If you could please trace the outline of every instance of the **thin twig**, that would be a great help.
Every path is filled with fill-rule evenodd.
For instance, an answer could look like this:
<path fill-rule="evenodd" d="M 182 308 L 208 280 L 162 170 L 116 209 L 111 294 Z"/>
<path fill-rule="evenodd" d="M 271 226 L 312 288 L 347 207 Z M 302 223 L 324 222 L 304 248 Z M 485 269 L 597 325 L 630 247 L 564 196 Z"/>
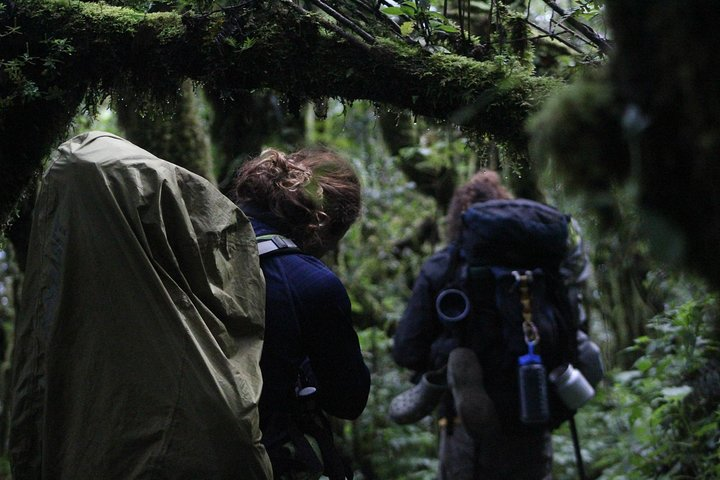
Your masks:
<path fill-rule="evenodd" d="M 575 51 L 581 54 L 586 55 L 586 53 L 581 50 L 576 46 L 569 42 L 559 37 L 559 35 L 545 29 L 529 20 L 526 20 L 527 23 L 534 28 L 542 32 L 547 36 L 558 41 L 563 44 Z"/>
<path fill-rule="evenodd" d="M 559 33 L 567 33 L 580 42 L 591 47 L 596 47 L 596 45 L 589 41 L 589 40 L 582 36 L 574 30 L 565 25 L 554 20 L 551 20 L 551 22 L 563 31 Z"/>
<path fill-rule="evenodd" d="M 464 23 L 465 19 L 463 11 L 463 0 L 458 0 L 458 15 L 460 26 L 460 32 L 461 38 L 465 39 L 464 38 L 464 30 L 465 32 Z M 468 33 L 468 37 L 469 39 L 469 35 Z"/>
<path fill-rule="evenodd" d="M 505 44 L 509 44 L 528 41 L 533 41 L 548 38 L 560 40 L 557 36 L 559 34 L 551 33 L 540 35 L 528 36 L 521 38 L 515 38 L 501 42 L 502 41 L 489 42 L 484 45 L 494 45 L 503 43 Z M 585 53 L 580 51 L 579 51 L 579 53 Z"/>
<path fill-rule="evenodd" d="M 383 13 L 379 9 L 382 2 L 378 2 L 376 6 L 372 6 L 360 0 L 352 0 L 352 2 L 359 5 L 363 8 L 369 11 L 373 14 L 376 19 L 378 19 L 390 28 L 399 36 L 402 36 L 400 28 L 391 18 Z"/>
<path fill-rule="evenodd" d="M 492 32 L 493 15 L 494 1 L 494 0 L 491 0 L 489 6 L 488 16 L 489 28 L 488 33 L 489 31 L 489 36 Z"/>
<path fill-rule="evenodd" d="M 250 5 L 257 2 L 257 0 L 247 0 L 235 5 L 222 6 L 218 9 L 207 12 L 203 15 L 210 16 L 219 13 L 223 13 L 232 12 L 236 10 L 244 9 Z"/>
<path fill-rule="evenodd" d="M 543 0 L 551 9 L 559 14 L 564 19 L 561 21 L 565 22 L 577 31 L 596 46 L 604 54 L 608 54 L 612 49 L 610 43 L 599 35 L 589 26 L 573 17 L 571 13 L 566 11 L 559 6 L 552 0 Z"/>
<path fill-rule="evenodd" d="M 349 28 L 370 44 L 375 44 L 375 38 L 366 32 L 356 24 L 346 17 L 325 3 L 321 0 L 308 0 L 313 4 L 325 12 L 336 20 Z"/>
<path fill-rule="evenodd" d="M 324 20 L 320 18 L 317 18 L 317 22 L 327 29 L 332 31 L 345 39 L 349 42 L 367 51 L 370 47 L 366 44 L 362 42 L 358 41 L 358 39 L 332 23 Z M 306 10 L 290 1 L 285 3 L 288 5 L 299 13 L 303 15 L 308 15 L 311 13 Z"/>
<path fill-rule="evenodd" d="M 471 0 L 467 0 L 466 10 L 467 14 L 467 23 L 468 39 L 472 38 L 471 37 L 472 28 L 471 19 Z"/>
<path fill-rule="evenodd" d="M 393 31 L 399 37 L 404 38 L 397 23 L 393 22 L 392 19 L 380 11 L 380 6 L 382 5 L 382 1 L 378 1 L 377 4 L 369 5 L 361 0 L 350 0 L 354 3 L 367 10 L 371 12 L 375 18 L 379 20 Z"/>

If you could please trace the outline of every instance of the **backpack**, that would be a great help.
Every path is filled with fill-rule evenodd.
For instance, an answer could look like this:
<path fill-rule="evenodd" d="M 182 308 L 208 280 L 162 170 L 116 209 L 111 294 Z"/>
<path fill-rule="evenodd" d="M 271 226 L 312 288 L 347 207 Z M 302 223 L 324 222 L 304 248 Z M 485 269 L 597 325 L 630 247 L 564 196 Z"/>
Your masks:
<path fill-rule="evenodd" d="M 35 206 L 20 312 L 16 318 L 12 368 L 12 401 L 9 444 L 14 478 L 236 478 L 264 480 L 272 477 L 271 465 L 261 441 L 257 407 L 262 385 L 259 364 L 264 326 L 262 275 L 256 254 L 252 227 L 240 210 L 207 180 L 159 158 L 119 137 L 105 132 L 86 132 L 62 144 L 42 178 Z"/>
<path fill-rule="evenodd" d="M 473 349 L 483 368 L 484 386 L 494 403 L 502 425 L 509 431 L 532 429 L 554 429 L 574 413 L 565 406 L 547 382 L 550 418 L 544 423 L 529 425 L 520 421 L 518 360 L 530 352 L 540 355 L 546 375 L 563 364 L 577 364 L 577 326 L 560 271 L 560 266 L 567 254 L 570 217 L 549 206 L 525 199 L 512 200 L 493 200 L 474 204 L 463 214 L 461 233 L 452 253 L 450 264 L 437 304 L 439 316 L 459 345 Z M 457 306 L 457 296 L 449 296 L 445 305 L 443 295 L 447 291 L 461 292 L 468 301 Z"/>

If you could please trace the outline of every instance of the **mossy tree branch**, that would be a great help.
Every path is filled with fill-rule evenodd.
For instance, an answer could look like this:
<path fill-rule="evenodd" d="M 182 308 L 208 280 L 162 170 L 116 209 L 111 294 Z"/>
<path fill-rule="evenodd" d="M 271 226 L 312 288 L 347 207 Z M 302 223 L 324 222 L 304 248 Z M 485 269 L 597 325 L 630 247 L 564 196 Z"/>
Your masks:
<path fill-rule="evenodd" d="M 14 124 L 28 102 L 27 89 L 35 89 L 35 97 L 30 100 L 41 105 L 53 98 L 65 114 L 64 121 L 46 122 L 42 116 L 34 121 L 46 131 L 37 149 L 47 152 L 62 132 L 83 93 L 90 92 L 94 99 L 127 88 L 160 96 L 176 91 L 184 79 L 191 78 L 227 95 L 239 90 L 270 88 L 298 101 L 329 96 L 351 101 L 362 99 L 409 109 L 417 114 L 449 120 L 489 134 L 509 144 L 522 147 L 525 143 L 524 123 L 529 114 L 555 85 L 553 81 L 533 76 L 529 68 L 503 57 L 485 63 L 449 54 L 434 54 L 408 45 L 390 34 L 369 45 L 358 37 L 356 42 L 326 27 L 329 18 L 299 11 L 292 3 L 281 0 L 259 1 L 214 14 L 202 15 L 167 13 L 144 14 L 130 9 L 94 3 L 60 0 L 27 0 L 8 5 L 0 14 L 0 59 L 4 64 L 30 57 L 25 63 L 19 62 L 15 76 L 0 76 L 0 106 L 8 106 L 0 114 L 0 143 L 9 160 L 14 155 L 19 170 L 1 180 L 0 218 L 5 219 L 9 212 L 8 200 L 18 196 L 18 189 L 37 168 L 42 155 L 23 153 L 17 143 L 26 133 Z M 42 67 L 51 58 L 51 69 Z"/>

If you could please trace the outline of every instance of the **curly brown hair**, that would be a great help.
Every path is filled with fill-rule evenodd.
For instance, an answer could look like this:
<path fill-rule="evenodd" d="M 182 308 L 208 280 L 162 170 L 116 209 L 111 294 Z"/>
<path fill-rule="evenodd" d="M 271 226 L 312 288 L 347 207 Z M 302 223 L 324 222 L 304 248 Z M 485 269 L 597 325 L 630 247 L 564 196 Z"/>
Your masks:
<path fill-rule="evenodd" d="M 289 236 L 305 251 L 312 254 L 331 248 L 333 243 L 340 239 L 359 216 L 361 208 L 361 188 L 358 176 L 348 161 L 336 153 L 326 148 L 310 148 L 289 154 L 273 149 L 265 150 L 257 157 L 243 164 L 237 172 L 234 184 L 235 199 L 238 204 L 248 203 L 273 214 L 287 230 L 279 232 Z"/>
<path fill-rule="evenodd" d="M 474 203 L 482 202 L 495 199 L 509 199 L 513 198 L 512 194 L 502 185 L 500 177 L 494 170 L 482 170 L 473 175 L 470 180 L 456 189 L 451 200 L 447 215 L 447 237 L 449 241 L 457 240 L 460 232 L 462 218 L 462 214 Z"/>

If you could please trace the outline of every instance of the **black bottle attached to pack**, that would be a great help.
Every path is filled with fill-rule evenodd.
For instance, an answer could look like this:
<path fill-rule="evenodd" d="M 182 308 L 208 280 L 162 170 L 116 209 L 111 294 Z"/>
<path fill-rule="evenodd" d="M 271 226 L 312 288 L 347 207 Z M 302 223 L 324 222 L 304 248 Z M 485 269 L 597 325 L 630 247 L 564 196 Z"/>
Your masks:
<path fill-rule="evenodd" d="M 520 418 L 523 424 L 531 425 L 548 423 L 550 416 L 546 370 L 543 364 L 540 356 L 534 353 L 534 343 L 528 342 L 528 353 L 519 357 L 518 362 L 519 395 L 520 405 Z"/>

